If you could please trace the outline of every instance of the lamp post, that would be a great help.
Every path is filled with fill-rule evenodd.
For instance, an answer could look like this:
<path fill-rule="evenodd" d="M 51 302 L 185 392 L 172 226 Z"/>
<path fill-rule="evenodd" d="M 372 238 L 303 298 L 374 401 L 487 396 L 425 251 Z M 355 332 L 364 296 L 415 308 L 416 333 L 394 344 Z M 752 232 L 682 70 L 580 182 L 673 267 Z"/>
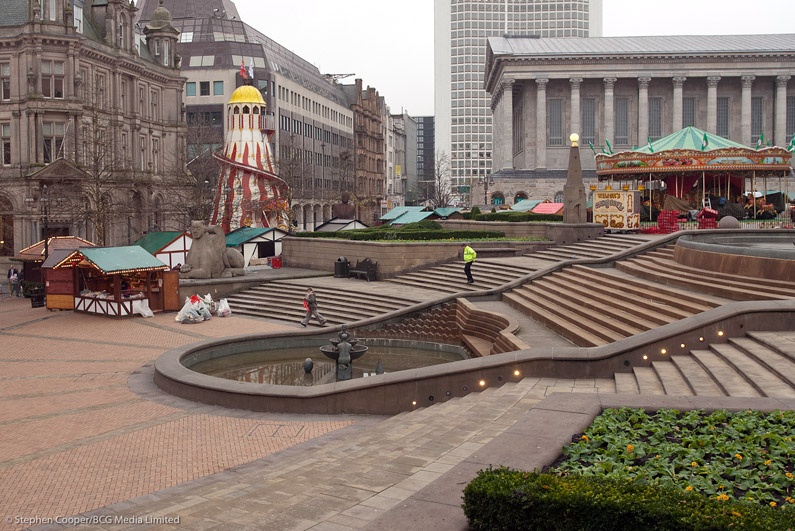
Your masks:
<path fill-rule="evenodd" d="M 478 176 L 477 180 L 478 184 L 482 184 L 484 187 L 484 203 L 487 207 L 489 203 L 488 200 L 488 193 L 489 185 L 494 185 L 495 183 L 493 177 Z"/>
<path fill-rule="evenodd" d="M 49 192 L 48 188 L 45 183 L 42 187 L 42 191 L 40 200 L 43 213 L 44 229 L 43 235 L 44 241 L 44 260 L 46 261 L 48 257 L 48 241 L 49 201 Z"/>

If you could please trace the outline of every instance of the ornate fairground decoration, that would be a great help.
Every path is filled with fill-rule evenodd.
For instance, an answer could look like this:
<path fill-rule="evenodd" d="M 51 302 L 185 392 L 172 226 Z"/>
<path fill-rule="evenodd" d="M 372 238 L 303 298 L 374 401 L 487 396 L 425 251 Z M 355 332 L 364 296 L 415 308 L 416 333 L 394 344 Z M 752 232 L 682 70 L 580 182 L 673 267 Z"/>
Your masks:
<path fill-rule="evenodd" d="M 247 226 L 288 230 L 287 184 L 275 174 L 268 141 L 274 132 L 265 128 L 265 103 L 258 89 L 252 86 L 245 85 L 236 89 L 226 107 L 226 122 L 227 132 L 223 152 L 219 151 L 213 155 L 222 167 L 211 222 L 222 226 L 225 233 Z"/>

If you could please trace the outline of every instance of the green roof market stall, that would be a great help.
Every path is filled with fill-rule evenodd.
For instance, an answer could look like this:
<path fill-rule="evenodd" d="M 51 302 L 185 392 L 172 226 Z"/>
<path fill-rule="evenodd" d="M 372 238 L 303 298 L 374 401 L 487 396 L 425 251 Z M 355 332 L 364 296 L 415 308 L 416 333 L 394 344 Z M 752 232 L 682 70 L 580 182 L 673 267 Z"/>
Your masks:
<path fill-rule="evenodd" d="M 145 302 L 153 311 L 179 309 L 178 288 L 179 283 L 178 272 L 168 272 L 168 266 L 138 245 L 123 247 L 92 248 L 76 249 L 59 260 L 49 268 L 45 267 L 46 289 L 50 292 L 61 294 L 58 289 L 59 281 L 71 284 L 75 311 L 119 317 L 131 316 L 135 313 L 136 307 Z M 60 278 L 58 273 L 64 270 L 72 270 L 71 278 Z"/>

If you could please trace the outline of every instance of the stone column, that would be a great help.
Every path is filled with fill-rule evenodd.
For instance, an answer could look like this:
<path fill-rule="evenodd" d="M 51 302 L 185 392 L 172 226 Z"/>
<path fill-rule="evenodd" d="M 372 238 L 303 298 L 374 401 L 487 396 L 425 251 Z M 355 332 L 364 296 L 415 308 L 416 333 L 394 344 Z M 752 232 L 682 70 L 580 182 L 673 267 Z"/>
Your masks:
<path fill-rule="evenodd" d="M 603 78 L 604 88 L 604 139 L 614 144 L 615 113 L 614 112 L 614 86 L 618 78 Z"/>
<path fill-rule="evenodd" d="M 686 79 L 685 77 L 673 77 L 672 81 L 673 83 L 673 127 L 672 125 L 673 132 L 677 132 L 683 128 L 683 85 Z"/>
<path fill-rule="evenodd" d="M 786 132 L 787 91 L 787 86 L 790 76 L 776 76 L 776 83 L 775 123 L 774 140 L 775 146 L 787 147 Z"/>
<path fill-rule="evenodd" d="M 755 76 L 751 75 L 746 75 L 741 77 L 741 84 L 742 88 L 741 99 L 741 136 L 740 143 L 753 147 L 751 139 L 752 134 L 751 127 L 752 86 Z"/>
<path fill-rule="evenodd" d="M 515 81 L 512 79 L 507 79 L 501 82 L 502 94 L 501 100 L 499 104 L 501 108 L 500 118 L 501 122 L 500 126 L 498 144 L 501 148 L 502 155 L 501 165 L 498 169 L 513 169 L 513 86 Z"/>
<path fill-rule="evenodd" d="M 648 88 L 651 78 L 649 77 L 639 77 L 638 80 L 639 89 L 638 106 L 638 136 L 637 145 L 643 145 L 648 137 L 648 113 L 649 109 L 648 100 Z"/>
<path fill-rule="evenodd" d="M 709 133 L 716 134 L 717 130 L 717 87 L 720 80 L 720 76 L 709 76 L 707 79 L 707 127 L 706 129 Z"/>
<path fill-rule="evenodd" d="M 570 78 L 570 130 L 567 135 L 565 129 L 563 132 L 564 140 L 572 133 L 582 134 L 581 125 L 580 90 L 580 86 L 584 78 Z"/>
<path fill-rule="evenodd" d="M 536 168 L 546 168 L 547 136 L 547 126 L 546 87 L 549 81 L 547 78 L 535 79 L 537 89 L 536 94 Z"/>

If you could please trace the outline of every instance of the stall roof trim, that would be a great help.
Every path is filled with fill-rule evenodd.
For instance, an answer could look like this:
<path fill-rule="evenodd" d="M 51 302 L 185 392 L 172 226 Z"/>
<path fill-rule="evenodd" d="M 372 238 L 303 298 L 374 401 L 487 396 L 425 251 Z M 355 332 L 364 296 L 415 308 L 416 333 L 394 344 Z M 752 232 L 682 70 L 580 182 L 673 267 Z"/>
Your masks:
<path fill-rule="evenodd" d="M 138 245 L 133 246 L 77 249 L 53 268 L 57 268 L 72 265 L 77 259 L 82 258 L 101 271 L 107 274 L 147 270 L 168 270 L 168 266 Z"/>
<path fill-rule="evenodd" d="M 555 214 L 560 211 L 563 207 L 565 203 L 546 203 L 542 202 L 535 206 L 532 210 L 533 213 L 546 214 Z"/>
<path fill-rule="evenodd" d="M 150 253 L 153 254 L 161 250 L 185 233 L 180 231 L 162 231 L 160 232 L 150 232 L 138 240 L 134 242 L 134 245 L 138 245 Z"/>
<path fill-rule="evenodd" d="M 441 217 L 447 217 L 455 213 L 460 211 L 461 209 L 457 208 L 447 207 L 441 207 L 434 209 L 433 213 Z"/>
<path fill-rule="evenodd" d="M 48 252 L 51 253 L 56 249 L 67 249 L 71 250 L 79 248 L 90 247 L 97 245 L 77 236 L 56 236 L 48 238 Z M 23 249 L 19 253 L 19 258 L 25 260 L 44 260 L 44 239 L 34 244 Z"/>

